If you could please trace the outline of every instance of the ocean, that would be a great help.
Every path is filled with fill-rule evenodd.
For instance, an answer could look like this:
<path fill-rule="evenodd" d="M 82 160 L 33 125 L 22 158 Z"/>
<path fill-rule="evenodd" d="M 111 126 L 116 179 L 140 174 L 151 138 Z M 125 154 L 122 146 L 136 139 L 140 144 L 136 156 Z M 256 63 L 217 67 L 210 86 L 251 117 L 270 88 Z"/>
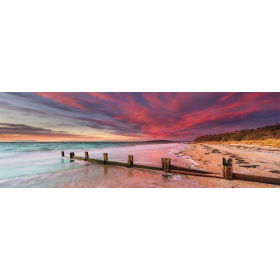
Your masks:
<path fill-rule="evenodd" d="M 0 187 L 12 188 L 17 187 L 21 188 L 34 187 L 42 188 L 57 187 L 147 187 L 151 186 L 156 187 L 183 187 L 185 182 L 183 177 L 179 175 L 171 178 L 173 180 L 166 180 L 161 176 L 161 172 L 130 169 L 122 167 L 105 166 L 101 164 L 95 164 L 77 160 L 70 159 L 69 153 L 74 152 L 76 156 L 84 156 L 85 151 L 89 151 L 89 157 L 99 159 L 103 159 L 103 153 L 108 153 L 108 159 L 114 161 L 127 162 L 128 155 L 134 155 L 134 164 L 144 164 L 161 167 L 161 157 L 167 157 L 171 158 L 172 164 L 182 166 L 195 164 L 192 160 L 186 157 L 178 156 L 177 152 L 185 148 L 188 144 L 184 143 L 138 142 L 9 142 L 0 142 Z M 61 151 L 65 151 L 65 157 L 61 157 Z"/>

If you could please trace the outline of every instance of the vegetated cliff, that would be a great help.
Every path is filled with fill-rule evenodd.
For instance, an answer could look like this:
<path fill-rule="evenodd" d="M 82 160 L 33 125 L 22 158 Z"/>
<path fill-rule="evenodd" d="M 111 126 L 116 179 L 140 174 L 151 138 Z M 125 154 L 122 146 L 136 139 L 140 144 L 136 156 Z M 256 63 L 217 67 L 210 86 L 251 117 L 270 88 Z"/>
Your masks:
<path fill-rule="evenodd" d="M 231 132 L 223 133 L 224 134 L 207 135 L 199 137 L 194 140 L 194 142 L 201 142 L 212 141 L 216 142 L 237 141 L 255 141 L 259 140 L 276 139 L 274 140 L 280 139 L 280 122 L 275 125 L 267 126 L 260 128 L 243 130 Z"/>

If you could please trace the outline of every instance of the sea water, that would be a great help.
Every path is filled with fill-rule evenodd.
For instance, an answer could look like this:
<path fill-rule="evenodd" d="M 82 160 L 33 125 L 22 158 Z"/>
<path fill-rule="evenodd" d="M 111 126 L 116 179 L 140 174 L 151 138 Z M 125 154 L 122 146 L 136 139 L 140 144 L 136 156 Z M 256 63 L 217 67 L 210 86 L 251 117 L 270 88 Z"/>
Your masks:
<path fill-rule="evenodd" d="M 76 156 L 84 157 L 84 152 L 88 150 L 90 158 L 103 159 L 103 153 L 108 153 L 108 159 L 114 161 L 127 162 L 128 155 L 134 155 L 134 164 L 143 164 L 160 167 L 162 157 L 170 157 L 172 164 L 182 166 L 191 165 L 192 161 L 186 157 L 178 156 L 177 152 L 184 149 L 187 144 L 179 143 L 168 143 L 164 144 L 154 142 L 150 143 L 146 142 L 29 142 L 14 142 L 4 143 L 0 143 L 0 187 L 61 187 L 65 186 L 70 187 L 101 187 L 134 186 L 133 180 L 138 181 L 138 185 L 145 186 L 151 185 L 155 186 L 182 185 L 181 176 L 172 176 L 173 181 L 177 179 L 176 184 L 162 178 L 160 172 L 131 169 L 126 168 L 100 165 L 78 160 L 74 160 L 69 157 L 70 152 L 74 152 Z M 139 179 L 144 177 L 148 184 Z M 61 157 L 61 151 L 64 151 L 65 157 Z M 129 178 L 126 183 L 124 183 Z"/>

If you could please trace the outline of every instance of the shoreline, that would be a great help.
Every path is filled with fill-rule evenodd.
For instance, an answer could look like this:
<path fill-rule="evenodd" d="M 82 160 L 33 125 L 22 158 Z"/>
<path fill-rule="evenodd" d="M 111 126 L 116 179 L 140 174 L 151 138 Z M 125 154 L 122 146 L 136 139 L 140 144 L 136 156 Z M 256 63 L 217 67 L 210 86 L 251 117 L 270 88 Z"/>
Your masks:
<path fill-rule="evenodd" d="M 72 160 L 68 156 L 61 158 L 60 153 L 56 148 L 49 151 L 26 151 L 17 156 L 16 165 L 11 156 L 6 159 L 5 166 L 8 171 L 12 170 L 18 176 L 10 177 L 4 176 L 0 181 L 0 187 L 80 187 L 141 188 L 165 187 L 176 188 L 253 188 L 278 187 L 274 185 L 236 180 L 228 181 L 223 179 L 202 177 L 184 174 L 168 173 L 157 171 L 141 170 L 137 168 L 118 167 L 84 162 L 79 160 Z M 109 160 L 127 163 L 128 155 L 134 155 L 134 164 L 161 167 L 161 158 L 171 158 L 171 164 L 196 170 L 202 170 L 221 175 L 222 171 L 222 158 L 233 159 L 234 172 L 270 177 L 280 178 L 280 149 L 255 145 L 219 143 L 183 143 L 161 143 L 155 144 L 112 147 L 82 147 L 78 145 L 64 151 L 66 155 L 71 151 L 75 151 L 75 156 L 83 157 L 86 149 L 91 158 L 103 159 L 103 152 L 108 153 Z M 26 171 L 25 166 L 29 166 Z"/>
<path fill-rule="evenodd" d="M 25 187 L 29 188 L 52 187 L 136 187 L 148 187 L 182 188 L 201 187 L 194 178 L 189 178 L 176 174 L 166 174 L 161 172 L 141 171 L 137 168 L 133 169 L 94 164 L 83 161 L 69 159 L 69 152 L 75 152 L 75 156 L 84 157 L 84 152 L 88 150 L 90 158 L 103 159 L 103 153 L 108 153 L 109 160 L 127 163 L 128 155 L 133 155 L 135 164 L 154 166 L 161 167 L 161 158 L 171 158 L 174 165 L 183 166 L 187 165 L 189 161 L 181 157 L 177 157 L 175 153 L 189 145 L 186 143 L 150 143 L 143 145 L 135 145 L 125 146 L 121 145 L 102 147 L 89 145 L 85 146 L 78 143 L 66 146 L 60 144 L 59 147 L 53 145 L 47 149 L 42 145 L 37 143 L 30 144 L 29 149 L 15 150 L 9 146 L 6 150 L 6 154 L 2 154 L 0 158 L 5 159 L 0 166 L 4 172 L 0 179 L 0 187 L 13 187 L 17 188 Z M 61 157 L 61 150 L 65 150 L 65 157 Z M 17 162 L 14 161 L 14 157 L 17 157 Z M 36 148 L 31 148 L 36 144 Z M 14 153 L 10 154 L 11 149 Z"/>

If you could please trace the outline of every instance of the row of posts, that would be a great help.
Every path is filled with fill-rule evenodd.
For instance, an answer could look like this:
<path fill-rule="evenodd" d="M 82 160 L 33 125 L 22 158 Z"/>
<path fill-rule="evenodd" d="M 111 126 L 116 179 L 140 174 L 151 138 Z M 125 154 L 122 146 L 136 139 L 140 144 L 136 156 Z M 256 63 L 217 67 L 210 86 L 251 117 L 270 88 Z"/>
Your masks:
<path fill-rule="evenodd" d="M 223 166 L 222 175 L 224 179 L 229 180 L 233 180 L 233 169 L 232 160 L 231 158 L 227 161 L 224 157 L 223 160 Z M 161 162 L 162 168 L 163 171 L 168 173 L 170 172 L 171 160 L 170 158 L 161 158 Z M 128 167 L 132 167 L 133 165 L 133 155 L 128 155 Z M 108 160 L 108 155 L 107 153 L 103 153 L 103 156 L 104 163 L 105 165 Z M 87 161 L 87 160 L 89 157 L 89 156 L 88 152 L 85 152 L 85 156 L 84 160 Z M 70 158 L 72 158 L 75 156 L 74 152 L 71 152 L 70 154 Z M 64 158 L 64 151 L 61 151 L 61 154 Z"/>
<path fill-rule="evenodd" d="M 161 158 L 162 170 L 166 172 L 170 172 L 171 159 L 169 158 Z M 133 165 L 133 155 L 128 155 L 128 167 L 132 167 Z M 108 160 L 108 155 L 107 153 L 103 153 L 103 162 L 105 165 Z M 86 162 L 89 157 L 89 154 L 86 150 L 84 159 Z M 70 158 L 73 158 L 75 156 L 74 152 L 71 152 L 70 154 Z M 61 151 L 62 158 L 63 157 L 65 156 L 64 151 Z"/>
<path fill-rule="evenodd" d="M 133 155 L 128 155 L 128 167 L 132 167 L 133 165 Z M 106 164 L 108 160 L 108 155 L 107 153 L 103 153 L 103 163 Z M 84 159 L 86 162 L 89 157 L 89 154 L 86 150 Z M 70 154 L 70 158 L 73 158 L 75 156 L 74 152 L 71 152 Z M 64 156 L 64 151 L 61 151 L 61 154 L 63 158 Z"/>
<path fill-rule="evenodd" d="M 226 180 L 233 180 L 233 167 L 232 161 L 231 157 L 228 161 L 224 158 L 223 157 L 223 162 L 222 177 Z M 168 173 L 170 172 L 171 160 L 170 158 L 161 158 L 161 162 L 163 171 Z"/>
<path fill-rule="evenodd" d="M 228 161 L 224 158 L 223 159 L 223 164 L 222 177 L 226 180 L 233 180 L 233 167 L 232 161 L 231 157 Z M 161 158 L 161 162 L 163 171 L 169 173 L 170 171 L 171 159 L 169 158 Z"/>

